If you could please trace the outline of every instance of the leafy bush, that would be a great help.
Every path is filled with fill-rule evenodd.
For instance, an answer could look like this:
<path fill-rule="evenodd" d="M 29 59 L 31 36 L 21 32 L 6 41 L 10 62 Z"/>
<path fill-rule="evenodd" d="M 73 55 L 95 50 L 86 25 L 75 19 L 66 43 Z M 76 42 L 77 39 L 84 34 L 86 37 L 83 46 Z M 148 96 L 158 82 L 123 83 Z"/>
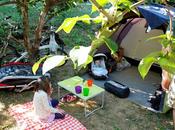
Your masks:
<path fill-rule="evenodd" d="M 89 45 L 91 42 L 91 38 L 95 37 L 94 36 L 94 33 L 97 29 L 98 24 L 97 26 L 96 24 L 90 25 L 79 22 L 75 27 L 72 32 L 73 33 L 67 34 L 61 30 L 60 35 L 60 36 L 63 40 L 67 46 L 71 48 L 76 45 Z M 85 4 L 79 4 L 78 6 L 74 7 L 71 8 L 65 11 L 62 11 L 59 15 L 54 17 L 48 21 L 47 25 L 51 26 L 52 25 L 56 27 L 60 26 L 62 22 L 63 22 L 65 18 L 83 15 L 83 14 L 87 14 L 91 15 L 91 5 L 87 3 Z M 2 6 L 0 9 L 0 37 L 7 37 L 8 30 L 7 24 L 3 19 L 10 14 L 11 18 L 11 22 L 12 21 L 16 24 L 22 25 L 22 21 L 20 13 L 18 11 L 15 6 L 11 5 L 7 6 Z M 30 20 L 29 24 L 30 22 L 31 35 L 32 35 L 38 21 L 38 19 L 39 13 L 42 7 L 43 6 L 39 3 L 34 6 L 30 7 L 29 14 Z"/>
<path fill-rule="evenodd" d="M 70 34 L 68 34 L 62 31 L 60 32 L 60 36 L 63 40 L 67 46 L 71 47 L 71 48 L 76 45 L 83 45 L 87 46 L 90 45 L 91 42 L 94 37 L 94 32 L 98 30 L 97 29 L 98 25 L 97 24 L 93 24 L 89 25 L 81 22 L 78 22 L 75 26 L 75 27 Z M 65 19 L 71 17 L 80 16 L 86 14 L 92 15 L 91 14 L 91 5 L 88 3 L 84 4 L 81 4 L 76 7 L 72 8 L 69 9 L 69 10 L 61 12 L 58 16 L 56 16 L 52 19 L 49 22 L 50 25 L 53 25 L 57 27 L 61 25 L 61 24 L 64 20 Z"/>

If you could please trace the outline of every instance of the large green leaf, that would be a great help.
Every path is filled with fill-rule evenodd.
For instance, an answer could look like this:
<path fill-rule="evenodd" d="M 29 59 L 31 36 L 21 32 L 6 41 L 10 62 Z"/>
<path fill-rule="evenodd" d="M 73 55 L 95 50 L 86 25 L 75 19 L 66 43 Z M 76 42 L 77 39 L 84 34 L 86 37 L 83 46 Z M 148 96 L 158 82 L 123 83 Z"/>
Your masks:
<path fill-rule="evenodd" d="M 99 5 L 103 7 L 105 5 L 110 2 L 108 1 L 110 0 L 96 0 L 96 1 Z M 96 11 L 97 11 L 97 7 L 92 3 L 92 13 Z"/>
<path fill-rule="evenodd" d="M 158 63 L 161 67 L 162 68 L 172 74 L 175 74 L 175 64 L 174 60 L 168 59 L 165 57 L 160 57 L 158 61 Z"/>
<path fill-rule="evenodd" d="M 86 14 L 86 15 L 81 16 L 77 19 L 83 21 L 85 23 L 90 24 L 90 20 L 91 20 L 90 16 Z"/>
<path fill-rule="evenodd" d="M 67 57 L 66 56 L 56 55 L 57 56 L 53 56 L 47 59 L 46 60 L 43 65 L 42 69 L 42 73 L 44 74 L 50 70 L 58 66 L 60 66 L 64 64 L 67 59 Z"/>
<path fill-rule="evenodd" d="M 159 40 L 160 39 L 161 40 L 167 38 L 167 35 L 165 34 L 161 35 L 153 37 L 152 37 L 146 40 L 146 41 L 155 40 Z"/>
<path fill-rule="evenodd" d="M 172 36 L 171 44 L 170 45 L 173 52 L 175 52 L 175 38 L 173 37 Z"/>
<path fill-rule="evenodd" d="M 121 11 L 117 11 L 116 20 L 118 22 L 120 22 L 123 18 L 123 12 Z"/>
<path fill-rule="evenodd" d="M 133 3 L 128 0 L 118 0 L 117 4 L 115 6 L 119 9 L 124 10 L 122 9 L 126 10 L 130 10 L 130 8 L 132 4 Z"/>
<path fill-rule="evenodd" d="M 70 32 L 73 28 L 78 20 L 78 17 L 72 17 L 74 18 L 69 18 L 65 19 L 61 26 L 55 31 L 58 32 L 63 29 L 66 33 L 70 33 Z"/>
<path fill-rule="evenodd" d="M 174 62 L 175 62 L 175 52 L 169 52 L 167 56 L 165 57 L 168 59 Z"/>
<path fill-rule="evenodd" d="M 150 68 L 153 63 L 157 62 L 158 58 L 160 57 L 162 53 L 160 52 L 156 52 L 152 53 L 147 56 L 140 61 L 138 68 L 140 74 L 143 79 L 144 79 L 148 72 Z"/>
<path fill-rule="evenodd" d="M 88 56 L 88 57 L 85 63 L 81 65 L 81 66 L 85 68 L 87 65 L 93 61 L 93 57 L 89 55 Z"/>
<path fill-rule="evenodd" d="M 70 51 L 69 56 L 70 54 L 70 59 L 73 61 L 74 65 L 74 69 L 75 69 L 80 66 L 84 66 L 90 63 L 91 61 L 92 63 L 92 58 L 90 58 L 89 53 L 91 49 L 91 46 L 87 47 L 81 46 L 76 46 Z"/>
<path fill-rule="evenodd" d="M 95 18 L 93 20 L 94 23 L 100 23 L 104 20 L 103 15 L 100 15 Z"/>
<path fill-rule="evenodd" d="M 102 38 L 107 46 L 111 51 L 111 54 L 115 54 L 117 52 L 118 48 L 118 44 L 111 39 L 106 37 L 102 36 Z"/>
<path fill-rule="evenodd" d="M 61 26 L 55 31 L 58 32 L 63 29 L 66 33 L 70 33 L 73 28 L 78 21 L 80 21 L 84 22 L 88 24 L 90 24 L 90 21 L 91 19 L 89 15 L 82 15 L 84 16 L 69 18 L 65 19 L 63 23 L 62 22 Z"/>
<path fill-rule="evenodd" d="M 51 56 L 45 56 L 43 57 L 32 66 L 32 71 L 34 74 L 35 75 L 39 67 L 39 66 L 41 63 L 42 62 L 47 58 Z"/>
<path fill-rule="evenodd" d="M 171 42 L 167 39 L 162 39 L 160 43 L 161 43 L 161 44 L 165 49 L 170 43 Z"/>

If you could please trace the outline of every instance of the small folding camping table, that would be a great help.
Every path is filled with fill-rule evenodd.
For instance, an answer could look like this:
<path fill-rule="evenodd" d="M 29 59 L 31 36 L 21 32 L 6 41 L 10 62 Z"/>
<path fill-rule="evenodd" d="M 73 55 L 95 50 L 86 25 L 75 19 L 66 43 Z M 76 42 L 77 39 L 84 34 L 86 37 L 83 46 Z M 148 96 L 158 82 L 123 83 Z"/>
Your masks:
<path fill-rule="evenodd" d="M 85 117 L 86 117 L 98 110 L 102 108 L 103 108 L 104 104 L 104 100 L 105 90 L 103 88 L 99 87 L 94 84 L 92 86 L 89 91 L 89 95 L 88 96 L 84 96 L 83 93 L 82 91 L 82 93 L 78 94 L 75 91 L 75 86 L 80 85 L 82 84 L 83 80 L 82 78 L 78 76 L 73 76 L 75 77 L 72 77 L 68 79 L 58 82 L 58 94 L 59 98 L 61 95 L 60 87 L 65 89 L 70 92 L 74 94 L 78 97 L 82 99 L 84 103 L 84 109 Z M 87 105 L 86 105 L 88 100 L 97 96 L 97 95 L 101 95 L 101 105 L 97 108 L 93 110 L 90 112 L 87 111 Z M 82 90 L 83 91 L 83 87 Z"/>

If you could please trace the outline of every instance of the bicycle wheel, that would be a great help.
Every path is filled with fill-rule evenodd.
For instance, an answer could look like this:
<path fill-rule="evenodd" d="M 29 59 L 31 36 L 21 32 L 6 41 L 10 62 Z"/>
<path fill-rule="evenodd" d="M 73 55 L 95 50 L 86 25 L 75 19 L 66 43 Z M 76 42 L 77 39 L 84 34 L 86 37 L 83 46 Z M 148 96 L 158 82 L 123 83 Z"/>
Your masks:
<path fill-rule="evenodd" d="M 7 64 L 7 63 L 15 61 L 15 59 L 18 59 L 16 58 L 20 56 L 20 55 L 15 48 L 16 47 L 11 46 L 13 45 L 9 45 L 5 48 L 7 49 L 2 51 L 6 52 L 4 54 L 0 56 L 0 65 Z M 3 49 L 3 45 L 0 45 L 0 48 Z"/>

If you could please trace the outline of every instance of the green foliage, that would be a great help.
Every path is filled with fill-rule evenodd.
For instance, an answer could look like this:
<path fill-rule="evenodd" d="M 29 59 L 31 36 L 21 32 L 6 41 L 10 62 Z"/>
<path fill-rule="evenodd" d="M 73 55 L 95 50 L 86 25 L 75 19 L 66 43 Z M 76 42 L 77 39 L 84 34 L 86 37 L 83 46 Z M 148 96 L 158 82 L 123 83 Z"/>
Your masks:
<path fill-rule="evenodd" d="M 143 79 L 144 79 L 147 74 L 148 73 L 150 68 L 153 63 L 156 63 L 162 54 L 161 52 L 155 52 L 153 53 L 152 53 L 147 56 L 140 61 L 138 68 L 139 72 Z"/>
<path fill-rule="evenodd" d="M 35 75 L 38 69 L 40 64 L 50 56 L 45 56 L 43 57 L 33 65 L 32 70 L 32 71 Z"/>
<path fill-rule="evenodd" d="M 141 77 L 142 75 L 143 80 L 147 74 L 148 73 L 150 68 L 153 63 L 155 63 L 159 64 L 161 68 L 167 71 L 172 74 L 175 74 L 175 61 L 174 57 L 171 57 L 167 55 L 164 56 L 161 52 L 156 52 L 149 54 L 149 55 L 142 59 L 138 67 L 138 69 L 140 73 Z"/>
<path fill-rule="evenodd" d="M 90 24 L 90 16 L 86 14 L 87 15 L 85 15 L 78 17 L 69 18 L 65 19 L 61 26 L 55 31 L 58 32 L 63 29 L 66 33 L 70 33 L 70 32 L 78 21 L 82 21 L 86 23 Z"/>
<path fill-rule="evenodd" d="M 100 12 L 99 15 L 94 18 L 91 17 L 87 14 L 80 17 L 76 16 L 77 17 L 66 18 L 59 28 L 57 29 L 57 33 L 58 32 L 63 29 L 66 33 L 70 33 L 70 32 L 76 24 L 78 21 L 82 21 L 90 23 L 90 20 L 94 21 L 96 23 L 101 23 L 101 29 L 99 30 L 99 34 L 97 39 L 100 41 L 102 41 L 104 43 L 112 43 L 112 41 L 108 39 L 107 38 L 111 36 L 114 31 L 115 33 L 115 29 L 111 30 L 109 29 L 110 27 L 111 26 L 119 22 L 123 19 L 123 15 L 125 15 L 120 11 L 121 9 L 127 11 L 128 13 L 131 9 L 132 10 L 137 13 L 136 10 L 134 10 L 136 8 L 131 8 L 132 2 L 131 2 L 127 0 L 117 1 L 118 2 L 111 0 L 97 0 L 96 2 L 102 7 L 109 3 L 113 3 L 111 4 L 116 6 L 109 6 L 109 9 L 104 11 L 109 14 L 108 15 L 107 17 L 104 13 Z M 111 51 L 112 49 L 111 53 L 116 53 L 117 48 L 116 44 L 107 44 L 108 48 L 109 47 Z M 92 12 L 97 11 L 97 7 L 98 7 L 92 0 Z M 100 39 L 100 37 L 105 37 L 105 39 L 101 40 Z M 112 20 L 112 19 L 116 21 L 110 21 L 109 22 L 109 17 Z M 93 42 L 92 41 L 93 45 L 97 43 L 95 39 L 95 42 Z"/>
<path fill-rule="evenodd" d="M 85 67 L 91 62 L 92 62 L 93 59 L 89 54 L 91 47 L 89 46 L 90 47 L 79 46 L 75 46 L 70 52 L 70 54 L 69 52 L 70 57 L 58 55 L 50 56 L 46 56 L 42 58 L 33 65 L 32 70 L 33 73 L 36 74 L 36 72 L 38 69 L 40 64 L 44 61 L 42 69 L 42 73 L 44 74 L 52 69 L 56 67 L 58 67 L 64 64 L 66 60 L 71 59 L 74 65 L 74 69 L 78 68 L 78 67 L 80 68 Z"/>
<path fill-rule="evenodd" d="M 7 23 L 4 19 L 5 18 L 9 16 L 11 16 L 11 20 L 10 18 L 9 22 L 15 25 L 19 24 L 17 23 L 22 24 L 20 21 L 21 21 L 21 17 L 19 13 L 18 14 L 17 10 L 15 6 L 13 6 L 7 5 L 9 6 L 4 6 L 2 7 L 1 5 L 0 10 L 0 29 L 2 32 L 2 33 L 0 32 L 0 37 L 2 37 L 2 38 L 6 36 L 7 36 L 7 35 L 9 32 L 9 27 Z"/>
<path fill-rule="evenodd" d="M 72 50 L 71 48 L 70 54 L 69 52 L 70 58 L 72 61 L 74 65 L 74 69 L 76 69 L 78 67 L 85 67 L 91 62 L 92 62 L 93 59 L 89 54 L 91 47 L 89 46 L 90 47 L 79 46 L 75 46 Z"/>
<path fill-rule="evenodd" d="M 111 39 L 104 36 L 100 37 L 111 51 L 111 54 L 115 54 L 118 49 L 118 47 L 116 43 Z"/>
<path fill-rule="evenodd" d="M 96 0 L 99 5 L 103 7 L 104 6 L 108 3 L 109 3 L 109 0 Z M 92 5 L 92 13 L 98 10 L 96 6 L 93 4 Z"/>
<path fill-rule="evenodd" d="M 78 45 L 82 45 L 86 46 L 90 45 L 91 41 L 94 37 L 94 32 L 97 31 L 98 24 L 96 24 L 92 23 L 91 25 L 87 24 L 85 24 L 82 22 L 78 22 L 75 26 L 73 30 L 68 34 L 63 31 L 60 31 L 59 34 L 60 36 L 63 40 L 67 46 L 72 47 Z M 89 4 L 80 4 L 73 8 L 71 8 L 69 9 L 60 13 L 59 14 L 59 15 L 52 18 L 48 23 L 49 24 L 56 26 L 60 26 L 64 20 L 65 19 L 69 17 L 81 16 L 85 14 L 87 14 L 92 17 L 96 17 L 96 13 L 92 14 L 91 13 L 91 5 Z"/>
<path fill-rule="evenodd" d="M 67 59 L 67 58 L 66 56 L 62 56 L 58 55 L 54 56 L 48 55 L 47 57 L 47 55 L 43 57 L 36 62 L 32 67 L 32 71 L 35 75 L 41 63 L 43 63 L 42 72 L 44 74 L 50 70 L 58 66 L 60 66 L 64 64 Z"/>
<path fill-rule="evenodd" d="M 47 61 L 44 61 L 42 68 L 42 73 L 44 74 L 50 70 L 56 67 L 58 67 L 64 64 L 67 59 L 67 57 L 66 56 L 56 55 L 51 57 L 50 57 L 45 60 Z M 33 67 L 32 68 L 33 70 Z"/>
<path fill-rule="evenodd" d="M 140 73 L 143 79 L 145 77 L 149 70 L 152 64 L 155 63 L 159 64 L 161 68 L 172 74 L 175 74 L 175 43 L 175 38 L 168 30 L 167 33 L 163 35 L 161 35 L 154 37 L 149 38 L 147 41 L 154 40 L 160 40 L 160 42 L 159 42 L 162 46 L 162 51 L 158 53 L 152 53 L 141 60 L 141 61 L 138 67 Z"/>
<path fill-rule="evenodd" d="M 121 10 L 130 9 L 130 7 L 132 4 L 133 3 L 127 0 L 120 0 L 116 3 L 116 7 Z"/>

